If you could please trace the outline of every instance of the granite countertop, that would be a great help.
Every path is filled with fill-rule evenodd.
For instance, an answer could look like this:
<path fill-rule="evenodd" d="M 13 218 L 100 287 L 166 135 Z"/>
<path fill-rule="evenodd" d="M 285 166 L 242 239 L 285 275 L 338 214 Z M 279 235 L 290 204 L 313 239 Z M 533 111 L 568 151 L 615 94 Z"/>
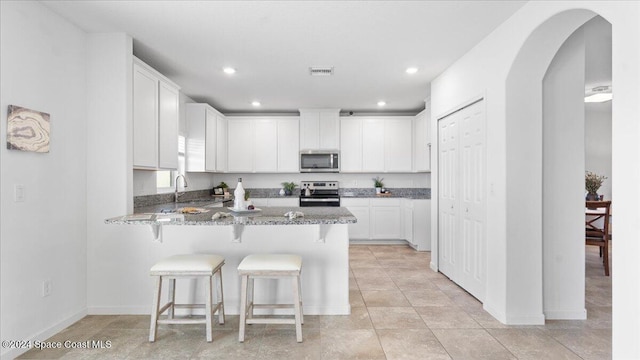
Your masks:
<path fill-rule="evenodd" d="M 263 207 L 261 211 L 247 214 L 243 213 L 237 214 L 225 208 L 187 205 L 178 203 L 179 207 L 194 207 L 203 208 L 205 212 L 198 214 L 165 214 L 153 212 L 141 213 L 136 208 L 136 214 L 116 217 L 105 220 L 106 224 L 144 224 L 159 225 L 163 224 L 172 225 L 211 225 L 215 226 L 226 225 L 276 225 L 345 224 L 356 223 L 357 219 L 350 211 L 343 207 Z M 291 219 L 283 215 L 291 211 L 301 211 L 305 216 Z M 228 213 L 234 216 L 212 220 L 212 216 L 218 212 Z M 148 210 L 158 209 L 158 206 L 150 206 Z"/>

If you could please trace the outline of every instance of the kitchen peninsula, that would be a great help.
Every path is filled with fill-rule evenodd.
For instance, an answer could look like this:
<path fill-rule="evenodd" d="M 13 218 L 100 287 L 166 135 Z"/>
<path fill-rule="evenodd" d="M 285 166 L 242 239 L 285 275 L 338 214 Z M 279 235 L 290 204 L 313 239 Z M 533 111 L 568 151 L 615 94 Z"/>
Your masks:
<path fill-rule="evenodd" d="M 348 234 L 348 224 L 356 223 L 356 217 L 344 207 L 262 207 L 260 211 L 249 213 L 235 213 L 215 204 L 196 203 L 201 212 L 197 214 L 163 214 L 158 211 L 169 208 L 183 209 L 194 205 L 190 203 L 186 206 L 167 204 L 136 208 L 135 214 L 106 219 L 105 223 L 123 226 L 138 225 L 149 226 L 162 234 L 152 261 L 175 254 L 204 253 L 214 253 L 225 257 L 223 276 L 225 308 L 228 314 L 239 314 L 239 279 L 236 269 L 240 261 L 247 255 L 257 253 L 293 253 L 303 257 L 302 287 L 304 313 L 311 315 L 346 315 L 350 313 L 349 299 Z M 287 284 L 280 284 L 279 280 L 256 281 L 256 303 L 285 303 L 290 300 L 291 295 Z M 199 299 L 203 299 L 204 295 L 201 284 L 183 281 L 183 287 L 178 282 L 177 301 Z M 292 218 L 284 215 L 290 212 L 299 212 L 305 215 Z M 139 241 L 149 241 L 153 238 L 152 234 L 141 235 Z M 213 219 L 213 215 L 219 212 L 232 215 Z M 130 275 L 149 278 L 148 272 Z"/>

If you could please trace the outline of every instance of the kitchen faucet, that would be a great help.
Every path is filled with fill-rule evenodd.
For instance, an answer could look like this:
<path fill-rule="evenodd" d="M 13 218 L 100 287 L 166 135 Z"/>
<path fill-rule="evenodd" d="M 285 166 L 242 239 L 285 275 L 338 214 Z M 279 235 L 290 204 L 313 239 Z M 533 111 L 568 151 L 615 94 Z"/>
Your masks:
<path fill-rule="evenodd" d="M 179 196 L 183 195 L 185 193 L 179 193 L 178 190 L 178 181 L 180 177 L 182 177 L 184 184 L 184 188 L 188 187 L 186 179 L 183 174 L 179 174 L 176 178 L 175 183 L 175 189 L 174 202 L 177 203 L 178 201 Z"/>

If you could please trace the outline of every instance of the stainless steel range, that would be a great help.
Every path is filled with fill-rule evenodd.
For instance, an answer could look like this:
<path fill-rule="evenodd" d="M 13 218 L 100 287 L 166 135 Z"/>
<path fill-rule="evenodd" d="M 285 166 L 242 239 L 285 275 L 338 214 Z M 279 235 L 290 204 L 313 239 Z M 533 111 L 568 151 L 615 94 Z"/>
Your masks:
<path fill-rule="evenodd" d="M 301 183 L 300 207 L 315 207 L 324 206 L 339 207 L 340 205 L 339 186 L 337 181 L 305 181 Z"/>

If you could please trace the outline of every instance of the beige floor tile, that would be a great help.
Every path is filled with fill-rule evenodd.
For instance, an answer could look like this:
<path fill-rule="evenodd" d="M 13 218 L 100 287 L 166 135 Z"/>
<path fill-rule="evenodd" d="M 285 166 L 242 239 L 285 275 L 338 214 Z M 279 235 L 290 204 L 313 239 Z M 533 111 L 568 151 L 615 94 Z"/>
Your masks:
<path fill-rule="evenodd" d="M 388 278 L 388 276 L 384 269 L 378 266 L 376 267 L 372 267 L 352 268 L 351 270 L 357 280 L 358 279 L 370 278 L 374 279 L 382 277 Z"/>
<path fill-rule="evenodd" d="M 152 343 L 147 341 L 142 343 L 128 354 L 128 359 L 183 359 L 191 357 L 202 343 L 206 342 L 204 331 L 186 330 L 159 328 L 157 334 L 156 341 Z"/>
<path fill-rule="evenodd" d="M 580 360 L 580 357 L 539 329 L 512 329 L 489 329 L 487 331 L 520 360 L 557 359 L 557 360 L 570 359 Z"/>
<path fill-rule="evenodd" d="M 428 290 L 402 291 L 405 296 L 411 304 L 413 306 L 454 306 L 453 301 L 440 290 L 434 290 L 430 289 Z"/>
<path fill-rule="evenodd" d="M 316 315 L 304 315 L 304 320 L 303 329 L 317 329 L 321 327 L 320 316 Z M 290 330 L 295 330 L 295 325 L 287 324 L 267 324 L 266 327 L 267 330 L 273 329 Z M 278 316 L 276 317 L 293 319 L 293 316 Z"/>
<path fill-rule="evenodd" d="M 361 293 L 365 303 L 367 307 L 400 307 L 411 306 L 411 305 L 400 290 L 382 290 L 364 291 L 364 289 Z"/>
<path fill-rule="evenodd" d="M 367 307 L 352 307 L 350 315 L 326 316 L 320 316 L 320 324 L 323 329 L 359 330 L 360 329 L 373 329 L 373 327 Z"/>
<path fill-rule="evenodd" d="M 433 333 L 453 359 L 463 359 L 467 360 L 482 359 L 490 360 L 507 359 L 516 359 L 516 357 L 510 352 L 493 337 L 483 329 L 432 329 Z"/>
<path fill-rule="evenodd" d="M 546 330 L 549 335 L 584 359 L 611 359 L 611 329 L 592 329 L 584 328 L 582 329 L 556 329 Z"/>
<path fill-rule="evenodd" d="M 377 330 L 378 335 L 387 359 L 392 360 L 400 359 L 405 360 L 437 360 L 452 359 L 430 330 L 426 329 L 400 329 L 398 330 Z"/>
<path fill-rule="evenodd" d="M 321 354 L 321 359 L 326 360 L 345 360 L 349 359 L 358 360 L 385 360 L 385 354 L 374 330 L 339 330 L 331 329 L 331 330 L 321 330 L 321 341 L 322 345 Z"/>
<path fill-rule="evenodd" d="M 411 307 L 368 307 L 369 312 L 374 328 L 378 330 L 383 329 L 425 329 L 426 325 L 418 313 Z"/>
<path fill-rule="evenodd" d="M 351 308 L 356 307 L 362 307 L 366 306 L 363 298 L 361 294 L 360 290 L 350 290 L 349 293 L 349 299 Z"/>
<path fill-rule="evenodd" d="M 388 276 L 384 275 L 379 278 L 357 278 L 358 287 L 361 291 L 370 290 L 397 290 L 398 288 L 392 280 Z"/>
<path fill-rule="evenodd" d="M 263 339 L 263 330 L 255 331 L 249 330 L 246 334 L 244 343 L 238 342 L 238 335 L 237 331 L 214 331 L 213 334 L 214 341 L 210 343 L 206 342 L 202 343 L 192 356 L 192 359 L 248 359 L 246 360 L 256 359 L 257 354 Z"/>
<path fill-rule="evenodd" d="M 417 312 L 422 318 L 426 324 L 431 329 L 439 329 L 437 328 L 447 329 L 458 328 L 456 329 L 479 328 L 482 326 L 478 323 L 469 315 L 463 310 L 454 306 L 449 307 L 447 306 L 426 306 L 424 307 L 417 307 L 415 308 Z"/>
<path fill-rule="evenodd" d="M 77 347 L 73 349 L 60 358 L 67 360 L 76 359 L 74 360 L 85 359 L 126 359 L 132 351 L 143 344 L 148 342 L 148 337 L 149 333 L 148 329 L 131 329 L 109 328 L 101 331 L 93 335 L 89 343 L 77 343 Z M 86 344 L 89 348 L 81 348 Z"/>
<path fill-rule="evenodd" d="M 379 267 L 380 265 L 378 260 L 376 259 L 354 259 L 349 261 L 349 264 L 352 269 L 363 268 L 368 268 Z"/>
<path fill-rule="evenodd" d="M 268 329 L 264 332 L 261 344 L 255 359 L 266 360 L 299 359 L 312 360 L 321 358 L 321 330 L 317 329 L 303 330 L 303 342 L 299 344 L 296 340 L 296 335 L 295 330 L 280 330 Z"/>

